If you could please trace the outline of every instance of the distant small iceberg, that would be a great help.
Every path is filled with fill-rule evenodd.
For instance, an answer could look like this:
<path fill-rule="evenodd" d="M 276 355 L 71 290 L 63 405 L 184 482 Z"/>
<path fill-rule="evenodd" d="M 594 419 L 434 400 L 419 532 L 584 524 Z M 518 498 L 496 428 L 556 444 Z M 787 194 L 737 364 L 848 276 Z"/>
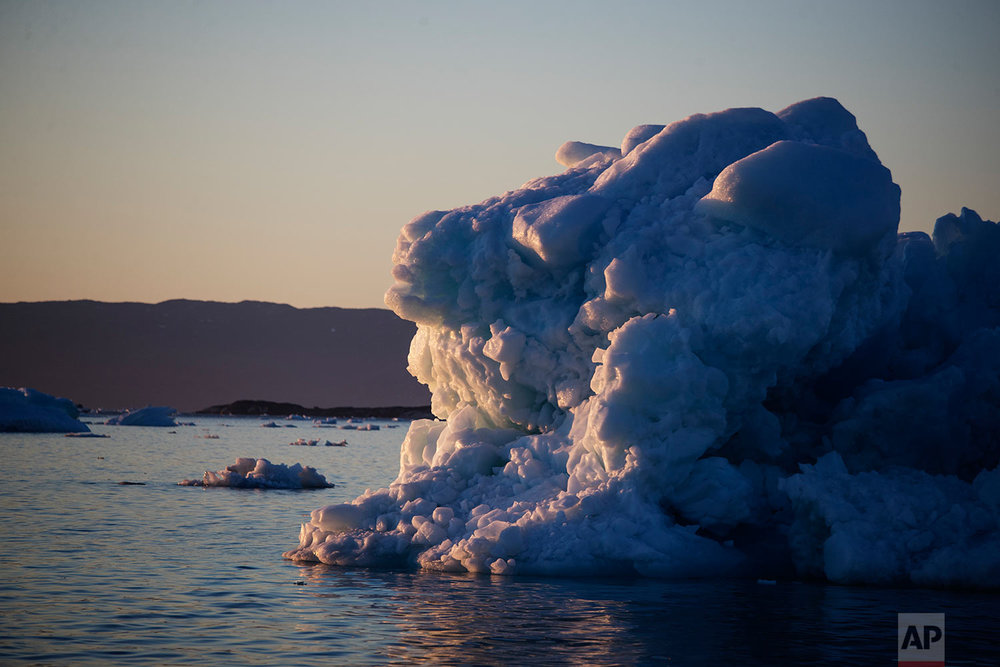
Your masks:
<path fill-rule="evenodd" d="M 205 471 L 202 480 L 183 480 L 177 485 L 186 486 L 242 488 L 259 489 L 306 489 L 331 488 L 335 485 L 327 481 L 324 476 L 311 466 L 302 466 L 299 462 L 289 466 L 282 464 L 274 464 L 264 458 L 257 459 L 246 457 L 236 458 L 236 463 L 218 472 Z"/>
<path fill-rule="evenodd" d="M 297 440 L 289 443 L 290 446 L 316 446 L 320 444 L 319 439 L 310 439 L 300 438 Z M 332 447 L 330 446 L 343 447 L 348 445 L 347 440 L 345 439 L 338 442 L 331 442 L 329 439 L 322 443 L 323 446 Z"/>
<path fill-rule="evenodd" d="M 260 427 L 267 428 L 297 428 L 297 426 L 293 424 L 286 424 L 282 425 L 277 423 L 273 421 L 269 421 L 260 424 Z"/>
<path fill-rule="evenodd" d="M 380 430 L 380 426 L 378 424 L 368 423 L 348 422 L 340 426 L 340 429 L 345 430 L 370 431 L 375 431 Z"/>
<path fill-rule="evenodd" d="M 89 433 L 89 427 L 77 419 L 79 413 L 73 402 L 65 398 L 58 398 L 30 388 L 20 388 L 2 387 L 0 391 L 0 432 L 71 433 Z"/>
<path fill-rule="evenodd" d="M 111 418 L 106 421 L 105 425 L 132 426 L 175 427 L 178 425 L 174 418 L 177 409 L 166 406 L 148 406 L 137 410 L 128 412 Z"/>

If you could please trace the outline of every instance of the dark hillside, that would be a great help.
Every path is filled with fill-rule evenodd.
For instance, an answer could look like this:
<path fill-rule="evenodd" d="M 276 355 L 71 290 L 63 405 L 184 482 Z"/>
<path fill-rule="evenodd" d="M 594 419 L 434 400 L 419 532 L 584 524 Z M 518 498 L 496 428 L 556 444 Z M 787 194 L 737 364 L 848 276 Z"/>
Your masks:
<path fill-rule="evenodd" d="M 428 405 L 429 393 L 406 372 L 406 353 L 416 327 L 384 309 L 296 308 L 286 305 L 257 302 L 228 303 L 176 300 L 155 304 L 79 301 L 0 304 L 0 386 L 28 386 L 97 408 L 140 407 L 147 404 L 167 404 L 182 410 L 193 410 L 248 397 L 306 405 L 355 406 Z"/>

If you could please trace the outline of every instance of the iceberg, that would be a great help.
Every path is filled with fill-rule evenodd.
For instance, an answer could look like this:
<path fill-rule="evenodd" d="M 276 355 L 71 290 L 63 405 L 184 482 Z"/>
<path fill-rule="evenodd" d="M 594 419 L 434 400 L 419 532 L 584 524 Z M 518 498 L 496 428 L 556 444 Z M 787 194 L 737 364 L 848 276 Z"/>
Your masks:
<path fill-rule="evenodd" d="M 297 463 L 290 466 L 283 464 L 274 464 L 264 458 L 257 459 L 246 457 L 238 457 L 235 463 L 218 472 L 206 471 L 201 480 L 182 480 L 178 485 L 187 486 L 245 488 L 256 489 L 308 489 L 331 488 L 335 485 L 328 482 L 323 475 L 317 472 L 315 468 Z"/>
<path fill-rule="evenodd" d="M 21 388 L 1 387 L 0 392 L 0 432 L 24 432 L 85 433 L 90 431 L 89 427 L 77 419 L 79 413 L 73 402 L 65 398 L 58 398 L 30 388 Z"/>
<path fill-rule="evenodd" d="M 545 575 L 739 576 L 766 581 L 798 576 L 852 584 L 1000 587 L 1000 226 L 967 209 L 939 218 L 932 233 L 898 233 L 900 192 L 849 111 L 833 98 L 815 98 L 776 112 L 742 107 L 631 130 L 619 150 L 571 141 L 557 155 L 567 169 L 474 205 L 422 214 L 401 228 L 386 304 L 418 327 L 409 352 L 409 371 L 431 389 L 435 420 L 413 421 L 401 449 L 399 474 L 389 486 L 314 512 L 287 558 L 348 566 L 411 567 L 437 571 Z"/>
<path fill-rule="evenodd" d="M 173 407 L 161 406 L 149 406 L 136 410 L 127 412 L 109 419 L 104 423 L 107 425 L 134 426 L 173 427 L 179 426 L 174 417 L 177 411 Z"/>

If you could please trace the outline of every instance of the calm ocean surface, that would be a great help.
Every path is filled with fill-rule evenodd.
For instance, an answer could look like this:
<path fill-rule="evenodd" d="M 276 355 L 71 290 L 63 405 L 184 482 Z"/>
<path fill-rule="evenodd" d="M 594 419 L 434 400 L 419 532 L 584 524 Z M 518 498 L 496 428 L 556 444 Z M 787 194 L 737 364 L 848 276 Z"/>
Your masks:
<path fill-rule="evenodd" d="M 47 434 L 0 434 L 0 663 L 7 664 L 609 664 L 742 665 L 811 664 L 896 664 L 897 612 L 945 612 L 947 664 L 1000 665 L 1000 595 L 912 589 L 871 589 L 787 582 L 770 585 L 738 581 L 565 580 L 350 570 L 296 564 L 283 560 L 280 553 L 296 545 L 299 526 L 316 507 L 352 499 L 366 488 L 386 486 L 395 476 L 406 424 L 371 432 L 316 429 L 307 421 L 295 428 L 267 429 L 251 418 L 194 418 L 195 426 L 168 428 L 90 426 L 107 439 L 77 439 Z M 312 465 L 338 486 L 320 491 L 258 491 L 180 487 L 175 483 L 230 464 L 239 456 L 264 457 L 276 463 Z M 347 448 L 288 446 L 299 437 L 350 441 Z"/>

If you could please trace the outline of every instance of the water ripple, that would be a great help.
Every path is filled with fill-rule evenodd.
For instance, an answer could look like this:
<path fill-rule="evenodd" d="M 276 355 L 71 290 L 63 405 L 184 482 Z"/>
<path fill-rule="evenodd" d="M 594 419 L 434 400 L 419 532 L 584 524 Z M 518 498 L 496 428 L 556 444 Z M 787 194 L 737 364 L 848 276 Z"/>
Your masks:
<path fill-rule="evenodd" d="M 948 664 L 1000 664 L 993 640 L 1000 628 L 1000 602 L 996 596 L 919 590 L 861 589 L 802 583 L 759 586 L 751 582 L 581 581 L 353 570 L 289 563 L 279 555 L 297 541 L 298 525 L 315 506 L 351 499 L 366 488 L 386 485 L 396 473 L 402 429 L 357 433 L 350 448 L 296 448 L 291 459 L 286 441 L 248 419 L 226 429 L 227 440 L 199 439 L 203 428 L 219 429 L 221 420 L 198 419 L 198 425 L 168 437 L 151 429 L 117 427 L 112 438 L 73 442 L 57 436 L 0 434 L 0 517 L 5 537 L 0 543 L 0 660 L 3 664 L 198 665 L 569 664 L 892 664 L 897 611 L 945 611 L 948 617 Z M 339 486 L 310 494 L 183 488 L 174 483 L 248 455 L 314 466 Z M 145 486 L 117 486 L 122 479 L 147 482 Z"/>

